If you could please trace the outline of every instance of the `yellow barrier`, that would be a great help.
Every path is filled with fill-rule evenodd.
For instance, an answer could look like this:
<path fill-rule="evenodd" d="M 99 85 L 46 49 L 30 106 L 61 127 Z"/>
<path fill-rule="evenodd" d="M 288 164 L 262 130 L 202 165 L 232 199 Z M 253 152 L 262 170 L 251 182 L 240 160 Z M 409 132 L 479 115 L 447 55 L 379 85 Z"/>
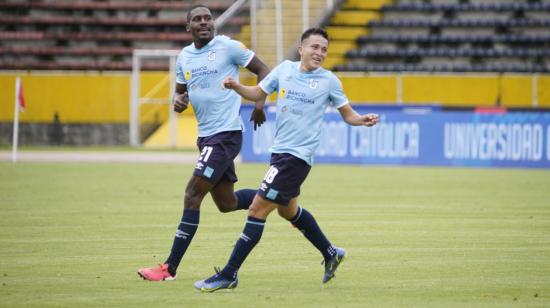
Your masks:
<path fill-rule="evenodd" d="M 372 103 L 393 104 L 401 100 L 402 104 L 434 103 L 446 106 L 496 106 L 498 102 L 501 106 L 516 107 L 541 107 L 550 108 L 550 75 L 540 75 L 535 77 L 530 75 L 505 74 L 501 76 L 494 74 L 450 74 L 446 75 L 426 74 L 412 74 L 400 76 L 395 74 L 358 74 L 340 73 L 345 92 L 352 103 Z M 21 73 L 27 108 L 20 118 L 22 122 L 52 122 L 54 113 L 58 113 L 63 123 L 128 123 L 129 111 L 130 73 Z M 148 95 L 151 98 L 166 99 L 170 96 L 166 72 L 143 72 L 141 76 L 141 97 Z M 0 122 L 11 122 L 13 118 L 15 73 L 2 73 L 0 77 Z M 141 119 L 146 122 L 157 121 L 164 122 L 169 114 L 168 105 L 156 104 L 142 104 L 141 109 Z M 242 82 L 250 85 L 255 83 L 255 78 L 243 74 Z"/>
<path fill-rule="evenodd" d="M 447 76 L 431 75 L 408 75 L 403 77 L 403 102 L 407 104 L 430 103 L 457 106 L 492 106 L 496 105 L 497 97 L 497 78 L 494 76 L 457 76 L 451 75 Z"/>
<path fill-rule="evenodd" d="M 507 74 L 500 76 L 496 74 L 405 74 L 401 76 L 393 74 L 383 74 L 377 75 L 341 73 L 338 75 L 342 81 L 345 92 L 351 102 L 393 104 L 399 102 L 406 104 L 439 104 L 444 106 L 461 107 L 490 106 L 497 106 L 531 108 L 541 107 L 550 108 L 550 75 L 542 75 L 535 77 L 531 75 Z"/>
<path fill-rule="evenodd" d="M 106 122 L 117 123 L 128 122 L 129 104 L 129 74 L 22 74 L 21 79 L 27 106 L 26 111 L 22 113 L 20 118 L 22 122 L 51 122 L 54 113 L 58 113 L 62 122 L 85 123 Z M 14 85 L 15 75 L 0 75 L 0 91 L 2 95 L 0 99 L 0 121 L 11 121 L 13 117 Z"/>
<path fill-rule="evenodd" d="M 75 73 L 27 73 L 20 74 L 27 104 L 26 111 L 21 116 L 21 122 L 51 122 L 54 113 L 58 113 L 62 122 L 67 123 L 128 123 L 129 115 L 129 104 L 130 76 L 126 73 L 97 73 L 93 74 Z M 169 85 L 167 81 L 167 73 L 161 72 L 146 72 L 141 74 L 141 96 L 156 99 L 168 99 L 169 95 Z M 11 121 L 13 117 L 14 85 L 16 74 L 2 74 L 0 78 L 0 121 Z M 159 104 L 144 104 L 141 108 L 141 113 L 146 121 L 157 118 L 163 121 L 167 118 L 168 113 L 167 108 Z"/>
<path fill-rule="evenodd" d="M 538 76 L 537 85 L 537 89 L 538 107 L 543 107 L 550 108 L 550 77 L 549 75 L 545 75 L 543 76 Z"/>
<path fill-rule="evenodd" d="M 395 75 L 361 76 L 357 76 L 346 74 L 339 74 L 339 77 L 342 82 L 344 91 L 351 102 L 367 102 L 381 104 L 395 104 L 397 100 L 396 87 L 396 81 L 397 79 Z"/>
<path fill-rule="evenodd" d="M 501 91 L 500 102 L 502 106 L 513 107 L 527 107 L 525 108 L 533 107 L 533 98 L 532 100 L 533 92 L 532 87 L 533 78 L 530 76 L 525 76 L 519 75 L 513 76 L 503 76 L 501 79 L 500 89 Z"/>

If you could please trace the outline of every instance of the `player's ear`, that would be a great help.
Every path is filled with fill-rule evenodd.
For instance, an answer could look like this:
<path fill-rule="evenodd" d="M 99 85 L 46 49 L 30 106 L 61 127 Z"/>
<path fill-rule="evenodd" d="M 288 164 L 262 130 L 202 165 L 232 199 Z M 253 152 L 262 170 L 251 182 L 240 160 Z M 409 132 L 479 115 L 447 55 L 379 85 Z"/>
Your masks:
<path fill-rule="evenodd" d="M 187 23 L 186 27 L 186 31 L 189 32 L 190 32 L 190 30 L 189 23 Z"/>
<path fill-rule="evenodd" d="M 302 55 L 303 51 L 303 47 L 301 46 L 299 46 L 298 50 L 300 57 Z"/>

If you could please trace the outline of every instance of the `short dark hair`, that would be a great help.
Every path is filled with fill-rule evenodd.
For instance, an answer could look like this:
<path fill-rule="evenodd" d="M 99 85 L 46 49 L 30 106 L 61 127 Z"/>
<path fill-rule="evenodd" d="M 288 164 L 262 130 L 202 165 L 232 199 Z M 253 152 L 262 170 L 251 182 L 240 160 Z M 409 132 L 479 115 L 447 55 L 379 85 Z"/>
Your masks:
<path fill-rule="evenodd" d="M 191 12 L 197 8 L 203 7 L 209 10 L 210 12 L 210 8 L 205 5 L 201 4 L 199 4 L 191 7 L 188 11 L 187 15 L 187 19 L 186 21 L 188 25 L 191 21 Z"/>
<path fill-rule="evenodd" d="M 328 41 L 329 41 L 329 37 L 327 32 L 323 29 L 314 27 L 315 28 L 310 28 L 303 32 L 303 33 L 301 37 L 301 43 L 312 35 L 320 35 L 326 39 Z"/>

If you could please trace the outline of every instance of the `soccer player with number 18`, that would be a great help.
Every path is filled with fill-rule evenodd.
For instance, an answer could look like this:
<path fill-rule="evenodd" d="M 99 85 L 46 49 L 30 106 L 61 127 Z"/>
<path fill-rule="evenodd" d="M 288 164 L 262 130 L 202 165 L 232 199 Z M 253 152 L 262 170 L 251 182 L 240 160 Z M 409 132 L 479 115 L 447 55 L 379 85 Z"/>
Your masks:
<path fill-rule="evenodd" d="M 263 100 L 268 94 L 277 91 L 276 131 L 272 147 L 271 165 L 249 209 L 249 215 L 243 231 L 235 246 L 228 262 L 223 269 L 207 279 L 196 282 L 194 287 L 205 292 L 211 292 L 221 289 L 232 289 L 238 285 L 237 273 L 246 258 L 261 238 L 267 217 L 276 208 L 279 214 L 296 226 L 313 245 L 320 251 L 324 258 L 325 268 L 323 283 L 330 281 L 346 254 L 344 249 L 333 246 L 322 232 L 313 216 L 307 210 L 297 205 L 301 186 L 308 174 L 313 163 L 313 155 L 320 142 L 321 128 L 325 111 L 329 105 L 337 109 L 346 123 L 356 126 L 374 126 L 378 121 L 378 115 L 374 114 L 359 115 L 351 107 L 342 89 L 341 82 L 333 73 L 320 67 L 326 57 L 329 43 L 327 33 L 321 28 L 310 28 L 302 34 L 299 50 L 300 58 L 298 62 L 285 61 L 277 66 L 267 77 L 254 87 L 241 85 L 234 79 L 229 77 L 224 80 L 224 86 L 235 91 L 245 98 L 255 101 Z"/>

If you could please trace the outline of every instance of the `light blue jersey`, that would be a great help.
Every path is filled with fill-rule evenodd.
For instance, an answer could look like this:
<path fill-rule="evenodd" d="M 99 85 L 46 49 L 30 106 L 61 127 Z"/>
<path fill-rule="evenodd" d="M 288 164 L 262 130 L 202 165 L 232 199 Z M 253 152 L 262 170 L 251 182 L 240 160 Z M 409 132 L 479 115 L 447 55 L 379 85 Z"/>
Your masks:
<path fill-rule="evenodd" d="M 177 58 L 176 67 L 176 82 L 180 84 L 186 84 L 190 102 L 194 110 L 198 124 L 198 137 L 210 136 L 220 132 L 227 131 L 242 130 L 243 124 L 239 112 L 242 98 L 234 91 L 223 88 L 222 83 L 225 77 L 230 76 L 238 81 L 239 75 L 239 66 L 247 66 L 255 54 L 238 41 L 232 40 L 228 37 L 220 35 L 213 38 L 207 45 L 200 49 L 195 48 L 194 43 L 182 49 Z"/>
<path fill-rule="evenodd" d="M 340 80 L 331 72 L 322 68 L 317 69 L 311 72 L 300 72 L 299 66 L 301 62 L 292 62 L 287 60 L 282 63 L 272 70 L 268 76 L 261 81 L 259 85 L 265 93 L 269 94 L 278 91 L 277 99 L 276 130 L 273 144 L 269 151 L 273 153 L 288 153 L 306 161 L 309 165 L 313 164 L 314 153 L 320 143 L 321 127 L 326 108 L 330 106 L 338 109 L 348 103 L 348 99 L 343 92 Z"/>

